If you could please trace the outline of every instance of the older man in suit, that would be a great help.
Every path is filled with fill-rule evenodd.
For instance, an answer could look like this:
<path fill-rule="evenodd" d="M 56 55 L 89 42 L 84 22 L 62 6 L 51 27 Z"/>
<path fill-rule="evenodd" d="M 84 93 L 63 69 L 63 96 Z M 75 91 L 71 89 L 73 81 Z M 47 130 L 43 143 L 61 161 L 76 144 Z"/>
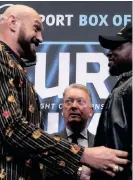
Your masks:
<path fill-rule="evenodd" d="M 60 136 L 66 139 L 70 142 L 79 144 L 85 147 L 93 147 L 94 135 L 90 133 L 87 129 L 87 126 L 89 123 L 93 113 L 92 100 L 91 94 L 89 90 L 84 85 L 78 84 L 72 84 L 67 88 L 65 90 L 63 96 L 64 101 L 63 106 L 63 115 L 65 122 L 66 127 L 65 128 L 63 131 L 58 134 Z"/>
<path fill-rule="evenodd" d="M 78 84 L 71 84 L 70 86 L 66 88 L 63 94 L 63 114 L 62 112 L 65 122 L 65 126 L 64 130 L 58 133 L 52 135 L 58 138 L 59 137 L 66 139 L 71 143 L 79 144 L 80 145 L 86 147 L 92 147 L 93 145 L 94 139 L 94 135 L 89 132 L 87 128 L 87 126 L 90 122 L 91 118 L 93 114 L 92 99 L 91 94 L 88 88 L 87 89 L 84 85 Z M 88 168 L 84 166 L 82 166 L 82 171 L 80 179 L 85 180 L 91 179 L 90 178 L 90 172 Z M 71 179 L 76 179 L 76 177 L 69 177 L 70 180 Z M 61 177 L 61 176 L 57 178 L 59 179 L 60 178 L 61 179 L 65 177 Z M 68 177 L 65 178 L 67 179 L 68 179 Z"/>

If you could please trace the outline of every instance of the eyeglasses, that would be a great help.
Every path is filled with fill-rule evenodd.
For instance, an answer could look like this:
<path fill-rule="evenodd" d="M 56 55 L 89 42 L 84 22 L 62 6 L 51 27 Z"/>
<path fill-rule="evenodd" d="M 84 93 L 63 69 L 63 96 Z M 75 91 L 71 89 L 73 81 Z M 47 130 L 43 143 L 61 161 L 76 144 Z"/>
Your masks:
<path fill-rule="evenodd" d="M 84 99 L 80 98 L 75 99 L 71 98 L 67 98 L 69 99 L 65 99 L 64 102 L 66 106 L 70 106 L 76 101 L 77 104 L 81 106 L 83 106 L 87 103 L 86 102 Z"/>

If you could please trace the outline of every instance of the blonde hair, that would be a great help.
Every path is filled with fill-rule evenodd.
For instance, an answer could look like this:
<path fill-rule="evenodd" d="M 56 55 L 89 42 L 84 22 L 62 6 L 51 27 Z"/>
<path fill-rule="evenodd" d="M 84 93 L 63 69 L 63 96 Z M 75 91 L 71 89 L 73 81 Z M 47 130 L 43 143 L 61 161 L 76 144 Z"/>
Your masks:
<path fill-rule="evenodd" d="M 90 90 L 85 86 L 81 84 L 73 83 L 74 84 L 69 84 L 71 85 L 66 88 L 65 89 L 63 93 L 63 99 L 66 93 L 69 89 L 80 89 L 84 91 L 86 93 L 87 93 L 90 99 L 91 104 L 92 102 L 92 96 Z"/>

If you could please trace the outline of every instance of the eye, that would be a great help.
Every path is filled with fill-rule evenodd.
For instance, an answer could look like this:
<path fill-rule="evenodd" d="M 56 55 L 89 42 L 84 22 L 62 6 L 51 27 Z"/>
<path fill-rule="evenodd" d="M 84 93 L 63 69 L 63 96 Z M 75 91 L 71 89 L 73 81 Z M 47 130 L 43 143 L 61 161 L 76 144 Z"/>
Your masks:
<path fill-rule="evenodd" d="M 34 25 L 34 30 L 37 34 L 38 31 L 41 31 L 41 29 L 38 25 Z"/>
<path fill-rule="evenodd" d="M 34 26 L 34 30 L 37 34 L 38 30 L 36 27 L 35 28 Z"/>
<path fill-rule="evenodd" d="M 66 106 L 70 106 L 73 102 L 75 100 L 71 99 L 66 99 L 64 102 Z"/>
<path fill-rule="evenodd" d="M 78 104 L 83 105 L 85 104 L 85 100 L 81 99 L 76 100 L 78 101 Z"/>
<path fill-rule="evenodd" d="M 72 102 L 72 99 L 67 99 L 66 98 L 65 103 L 69 103 Z"/>
<path fill-rule="evenodd" d="M 122 49 L 122 45 L 120 45 L 115 48 L 112 50 L 121 50 Z"/>

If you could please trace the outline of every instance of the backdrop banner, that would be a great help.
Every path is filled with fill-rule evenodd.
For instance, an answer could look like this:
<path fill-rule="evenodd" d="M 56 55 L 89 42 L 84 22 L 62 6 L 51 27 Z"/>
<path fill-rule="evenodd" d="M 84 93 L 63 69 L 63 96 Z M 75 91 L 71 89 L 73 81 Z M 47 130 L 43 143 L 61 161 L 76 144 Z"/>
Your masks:
<path fill-rule="evenodd" d="M 37 51 L 37 61 L 36 66 L 33 66 L 27 69 L 29 79 L 35 86 L 36 91 L 40 98 L 43 122 L 44 122 L 44 130 L 50 133 L 61 131 L 64 127 L 64 121 L 62 115 L 62 95 L 65 88 L 72 83 L 79 83 L 85 85 L 90 89 L 92 96 L 94 110 L 94 114 L 88 127 L 89 131 L 94 134 L 96 133 L 97 124 L 106 99 L 107 98 L 117 79 L 116 77 L 110 77 L 108 70 L 108 60 L 106 56 L 107 50 L 101 47 L 98 41 L 99 34 L 107 35 L 111 35 L 115 34 L 128 23 L 132 21 L 132 2 L 128 1 L 111 1 L 107 2 L 105 1 L 83 2 L 73 1 L 71 2 L 67 1 L 63 2 L 55 1 L 44 1 L 46 2 L 38 1 L 0 1 L 0 15 L 8 7 L 14 4 L 19 4 L 28 5 L 34 8 L 40 14 L 44 26 L 43 37 L 43 43 L 41 43 Z"/>

